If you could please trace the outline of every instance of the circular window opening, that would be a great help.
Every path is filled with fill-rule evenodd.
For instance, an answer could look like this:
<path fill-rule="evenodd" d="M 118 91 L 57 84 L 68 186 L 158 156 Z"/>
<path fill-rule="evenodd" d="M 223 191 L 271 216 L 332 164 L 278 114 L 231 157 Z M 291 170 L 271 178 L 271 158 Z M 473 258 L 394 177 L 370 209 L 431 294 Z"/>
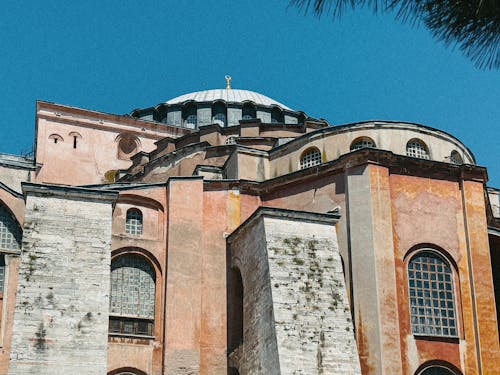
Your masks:
<path fill-rule="evenodd" d="M 120 151 L 125 154 L 129 154 L 136 150 L 137 146 L 137 145 L 134 139 L 130 138 L 122 138 L 121 140 L 120 138 L 119 145 Z"/>

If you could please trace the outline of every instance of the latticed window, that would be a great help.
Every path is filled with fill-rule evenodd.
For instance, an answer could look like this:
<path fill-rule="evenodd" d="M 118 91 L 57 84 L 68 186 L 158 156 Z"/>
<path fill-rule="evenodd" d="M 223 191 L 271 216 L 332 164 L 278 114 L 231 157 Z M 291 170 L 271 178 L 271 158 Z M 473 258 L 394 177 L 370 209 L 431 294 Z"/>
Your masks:
<path fill-rule="evenodd" d="M 225 140 L 225 144 L 228 145 L 232 145 L 238 143 L 236 142 L 236 138 L 235 136 L 231 136 L 229 137 Z"/>
<path fill-rule="evenodd" d="M 455 306 L 453 275 L 451 268 L 448 263 L 435 253 L 430 251 L 423 251 L 414 256 L 410 261 L 408 265 L 408 272 L 410 303 L 410 309 L 412 332 L 418 335 L 422 335 L 455 337 L 458 335 L 457 328 L 457 320 Z"/>
<path fill-rule="evenodd" d="M 218 113 L 213 116 L 213 122 L 220 125 L 221 126 L 225 126 L 226 124 L 226 115 L 223 113 Z"/>
<path fill-rule="evenodd" d="M 187 127 L 194 128 L 196 127 L 197 123 L 197 115 L 192 114 L 188 116 L 187 117 L 185 122 Z"/>
<path fill-rule="evenodd" d="M 451 152 L 450 158 L 450 162 L 454 164 L 459 164 L 457 165 L 463 164 L 463 160 L 459 153 L 455 150 Z"/>
<path fill-rule="evenodd" d="M 141 211 L 137 209 L 129 209 L 127 212 L 125 228 L 125 230 L 127 234 L 136 235 L 142 235 L 143 231 L 143 216 Z"/>
<path fill-rule="evenodd" d="M 429 159 L 429 153 L 427 148 L 425 144 L 420 140 L 416 139 L 412 139 L 407 143 L 406 148 L 406 154 L 411 157 L 413 157 L 425 159 Z"/>
<path fill-rule="evenodd" d="M 375 147 L 375 144 L 373 140 L 369 138 L 365 137 L 355 140 L 351 145 L 350 150 L 353 151 L 358 150 L 363 148 L 367 148 L 371 147 L 371 148 Z"/>
<path fill-rule="evenodd" d="M 0 249 L 7 250 L 20 250 L 21 234 L 21 230 L 16 220 L 13 216 L 4 206 L 0 205 Z"/>
<path fill-rule="evenodd" d="M 155 282 L 156 278 L 154 269 L 148 261 L 139 255 L 124 255 L 113 261 L 111 268 L 111 288 L 110 311 L 110 332 L 129 334 L 139 334 L 153 336 L 153 331 L 155 300 Z"/>
<path fill-rule="evenodd" d="M 5 255 L 1 254 L 3 255 L 0 255 L 0 294 L 3 294 L 4 290 L 5 278 Z"/>
<path fill-rule="evenodd" d="M 303 154 L 300 160 L 300 169 L 304 169 L 313 166 L 323 163 L 322 162 L 321 152 L 318 149 L 314 148 L 312 149 L 306 150 Z"/>

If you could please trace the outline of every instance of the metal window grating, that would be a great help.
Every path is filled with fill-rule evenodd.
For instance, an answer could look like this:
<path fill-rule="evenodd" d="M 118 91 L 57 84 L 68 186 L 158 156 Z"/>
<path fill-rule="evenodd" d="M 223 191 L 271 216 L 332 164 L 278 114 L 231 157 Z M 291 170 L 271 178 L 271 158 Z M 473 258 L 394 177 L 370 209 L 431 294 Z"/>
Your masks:
<path fill-rule="evenodd" d="M 458 152 L 454 150 L 453 152 L 452 150 L 450 157 L 450 161 L 452 164 L 456 164 L 458 165 L 463 164 L 463 160 L 459 153 Z"/>
<path fill-rule="evenodd" d="M 437 255 L 431 252 L 423 252 L 412 258 L 408 266 L 408 272 L 410 303 L 411 324 L 413 333 L 419 335 L 455 337 L 458 335 L 457 330 L 457 321 L 454 300 L 454 296 L 453 275 L 450 266 L 441 258 Z"/>
<path fill-rule="evenodd" d="M 135 255 L 125 255 L 112 262 L 111 281 L 111 288 L 110 311 L 111 314 L 130 317 L 148 319 L 154 319 L 155 295 L 155 273 L 153 268 L 146 260 L 139 256 Z"/>
<path fill-rule="evenodd" d="M 5 255 L 1 254 L 3 255 L 0 255 L 0 293 L 4 291 L 5 277 Z"/>
<path fill-rule="evenodd" d="M 419 140 L 415 139 L 408 142 L 406 148 L 406 152 L 407 156 L 419 158 L 424 159 L 429 159 L 429 154 L 426 146 Z"/>
<path fill-rule="evenodd" d="M 220 125 L 221 126 L 225 126 L 226 124 L 226 115 L 223 113 L 218 113 L 213 116 L 213 122 Z"/>
<path fill-rule="evenodd" d="M 0 248 L 6 250 L 20 250 L 21 231 L 15 219 L 10 212 L 8 212 L 6 208 L 0 205 Z"/>
<path fill-rule="evenodd" d="M 370 139 L 368 138 L 364 138 L 357 141 L 351 145 L 351 151 L 360 150 L 358 149 L 373 147 L 371 148 L 375 147 L 375 143 Z"/>
<path fill-rule="evenodd" d="M 318 165 L 322 163 L 322 159 L 320 151 L 316 149 L 311 150 L 305 152 L 301 158 L 300 163 L 300 169 L 303 169 Z"/>
<path fill-rule="evenodd" d="M 129 209 L 127 212 L 125 228 L 125 232 L 128 234 L 135 235 L 142 235 L 143 231 L 143 216 L 140 210 L 136 209 Z"/>

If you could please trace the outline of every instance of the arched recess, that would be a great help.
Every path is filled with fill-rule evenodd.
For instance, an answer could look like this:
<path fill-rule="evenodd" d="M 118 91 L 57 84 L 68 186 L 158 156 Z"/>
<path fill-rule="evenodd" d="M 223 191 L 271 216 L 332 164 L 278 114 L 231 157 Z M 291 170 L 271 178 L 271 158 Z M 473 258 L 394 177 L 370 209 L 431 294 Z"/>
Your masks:
<path fill-rule="evenodd" d="M 63 143 L 64 141 L 64 139 L 58 134 L 54 134 L 56 133 L 52 134 L 48 137 L 54 144 Z"/>
<path fill-rule="evenodd" d="M 164 208 L 162 204 L 158 201 L 154 199 L 147 197 L 138 195 L 130 194 L 120 194 L 117 203 L 121 203 L 128 204 L 136 206 L 142 206 L 158 210 L 164 212 Z"/>
<path fill-rule="evenodd" d="M 136 368 L 130 367 L 122 367 L 108 372 L 108 375 L 147 375 L 147 373 Z"/>
<path fill-rule="evenodd" d="M 110 307 L 109 330 L 110 335 L 115 335 L 137 337 L 155 337 L 160 320 L 161 310 L 161 286 L 163 282 L 159 263 L 152 254 L 144 249 L 135 247 L 133 248 L 122 248 L 112 252 L 111 265 Z"/>
<path fill-rule="evenodd" d="M 68 134 L 72 142 L 73 148 L 76 149 L 78 145 L 78 144 L 82 139 L 82 137 L 80 133 L 76 132 L 71 132 Z"/>
<path fill-rule="evenodd" d="M 242 276 L 239 267 L 228 268 L 227 281 L 227 297 L 228 295 L 227 304 L 227 337 L 228 353 L 229 355 L 239 347 L 243 343 L 244 335 L 244 289 Z"/>
<path fill-rule="evenodd" d="M 460 308 L 460 293 L 458 271 L 456 264 L 446 251 L 432 244 L 422 244 L 413 247 L 408 253 L 404 263 L 406 268 L 410 323 L 410 330 L 413 335 L 449 339 L 458 339 L 460 335 L 460 321 L 462 320 Z"/>
<path fill-rule="evenodd" d="M 271 123 L 275 124 L 280 123 L 284 123 L 284 115 L 282 109 L 278 107 L 273 107 L 271 111 Z"/>
<path fill-rule="evenodd" d="M 254 103 L 249 101 L 243 103 L 242 112 L 242 118 L 243 120 L 247 120 L 256 119 L 256 108 Z"/>
<path fill-rule="evenodd" d="M 117 158 L 123 160 L 127 160 L 133 155 L 137 153 L 140 149 L 141 144 L 139 138 L 134 135 L 126 133 L 121 133 L 115 138 L 115 142 L 117 142 Z"/>
<path fill-rule="evenodd" d="M 226 127 L 227 123 L 227 107 L 225 102 L 221 101 L 218 101 L 212 104 L 212 123 L 217 124 L 222 127 Z"/>
<path fill-rule="evenodd" d="M 450 363 L 445 361 L 439 360 L 432 360 L 427 362 L 426 362 L 420 366 L 415 373 L 415 375 L 462 375 L 462 372 L 457 367 Z"/>
<path fill-rule="evenodd" d="M 374 140 L 369 137 L 365 136 L 364 136 L 356 138 L 353 142 L 352 142 L 350 147 L 350 151 L 354 151 L 365 148 L 375 148 L 376 146 Z"/>

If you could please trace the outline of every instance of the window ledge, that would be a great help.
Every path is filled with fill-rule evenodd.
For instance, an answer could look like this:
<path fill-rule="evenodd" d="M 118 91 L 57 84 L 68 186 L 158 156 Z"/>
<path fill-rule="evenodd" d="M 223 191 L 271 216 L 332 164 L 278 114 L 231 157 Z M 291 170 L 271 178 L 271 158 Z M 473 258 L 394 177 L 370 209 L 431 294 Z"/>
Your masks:
<path fill-rule="evenodd" d="M 155 336 L 144 335 L 136 334 L 132 334 L 113 332 L 108 332 L 108 336 L 117 337 L 130 338 L 143 339 L 154 340 L 155 338 Z"/>
<path fill-rule="evenodd" d="M 417 334 L 413 334 L 414 339 L 420 340 L 435 341 L 439 341 L 451 343 L 459 343 L 460 339 L 458 336 L 437 336 L 433 335 Z"/>

